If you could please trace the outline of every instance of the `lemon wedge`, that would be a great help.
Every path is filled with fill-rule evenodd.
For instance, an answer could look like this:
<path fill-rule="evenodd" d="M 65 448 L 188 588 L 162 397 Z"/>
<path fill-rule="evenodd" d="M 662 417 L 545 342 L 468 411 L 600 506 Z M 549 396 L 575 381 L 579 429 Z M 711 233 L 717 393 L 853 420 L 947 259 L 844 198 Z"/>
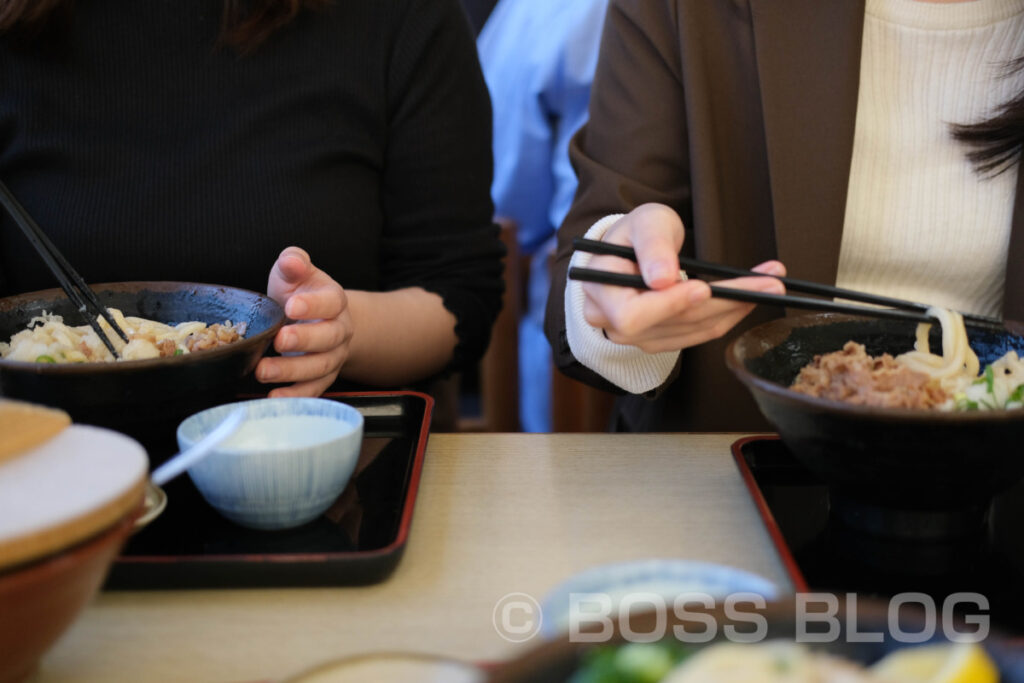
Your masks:
<path fill-rule="evenodd" d="M 889 654 L 870 668 L 880 680 L 904 683 L 998 683 L 999 674 L 996 666 L 982 646 L 975 643 L 952 643 L 903 649 Z"/>

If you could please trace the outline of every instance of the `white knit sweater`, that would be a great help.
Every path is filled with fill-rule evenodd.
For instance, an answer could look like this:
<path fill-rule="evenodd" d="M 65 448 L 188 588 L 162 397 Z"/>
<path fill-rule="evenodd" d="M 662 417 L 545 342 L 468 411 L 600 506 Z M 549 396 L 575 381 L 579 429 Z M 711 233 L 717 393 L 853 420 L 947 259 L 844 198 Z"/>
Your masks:
<path fill-rule="evenodd" d="M 976 0 L 962 3 L 938 4 L 907 0 L 867 0 L 855 136 L 837 282 L 840 286 L 937 304 L 944 307 L 997 316 L 1001 308 L 1017 169 L 989 178 L 979 176 L 965 156 L 965 147 L 951 138 L 949 123 L 976 123 L 991 116 L 997 107 L 1017 94 L 1024 84 L 1020 73 L 1005 77 L 1005 63 L 1024 53 L 1024 3 L 1020 0 Z"/>
<path fill-rule="evenodd" d="M 1024 73 L 1005 75 L 1005 64 L 1024 53 L 1024 0 L 978 0 L 956 3 L 930 3 L 917 0 L 867 0 L 854 143 L 837 281 L 839 286 L 923 301 L 960 310 L 996 315 L 1001 310 L 1016 168 L 990 179 L 979 176 L 965 156 L 966 147 L 951 138 L 949 124 L 981 122 L 1024 87 Z M 679 352 L 648 355 L 636 348 L 612 343 L 583 320 L 581 284 L 570 280 L 565 296 L 568 342 L 580 362 L 629 392 L 640 393 L 656 388 L 668 378 Z M 615 219 L 608 217 L 592 227 L 587 236 L 598 239 Z M 572 265 L 583 265 L 590 257 L 577 252 Z"/>

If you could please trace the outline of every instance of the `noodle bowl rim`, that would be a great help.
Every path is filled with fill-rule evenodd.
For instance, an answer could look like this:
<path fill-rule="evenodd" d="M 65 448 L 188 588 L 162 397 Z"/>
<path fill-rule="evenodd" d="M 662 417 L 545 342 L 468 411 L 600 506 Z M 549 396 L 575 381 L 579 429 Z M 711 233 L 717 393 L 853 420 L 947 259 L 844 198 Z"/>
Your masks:
<path fill-rule="evenodd" d="M 797 328 L 816 327 L 842 322 L 875 321 L 876 318 L 837 313 L 812 313 L 783 317 L 763 323 L 744 331 L 729 343 L 725 352 L 725 364 L 741 382 L 751 388 L 756 386 L 760 390 L 787 401 L 812 407 L 836 416 L 868 418 L 889 422 L 983 422 L 1024 420 L 1024 408 L 1014 409 L 997 409 L 981 411 L 948 411 L 918 408 L 868 406 L 814 396 L 795 391 L 786 386 L 759 376 L 746 368 L 743 361 L 738 358 L 738 346 L 742 343 L 749 344 L 753 334 L 778 330 L 789 332 Z M 786 339 L 787 335 L 778 342 L 765 346 L 764 354 L 775 348 Z M 760 357 L 751 355 L 748 360 Z M 766 345 L 765 341 L 755 342 Z"/>
<path fill-rule="evenodd" d="M 73 375 L 103 372 L 131 372 L 174 365 L 190 365 L 207 362 L 244 351 L 261 344 L 276 335 L 285 322 L 285 313 L 279 304 L 267 295 L 247 289 L 217 284 L 169 281 L 124 281 L 89 285 L 95 291 L 112 290 L 124 293 L 135 293 L 146 291 L 161 293 L 187 292 L 191 289 L 210 289 L 225 292 L 233 292 L 253 297 L 252 306 L 269 302 L 274 316 L 270 327 L 254 335 L 246 336 L 229 344 L 191 353 L 146 359 L 65 363 L 54 363 L 12 360 L 0 357 L 0 368 L 42 375 L 63 374 Z M 67 294 L 59 287 L 0 298 L 0 314 L 8 314 L 22 303 L 27 304 L 65 300 Z M 122 309 L 124 315 L 141 316 L 137 310 L 126 311 Z"/>

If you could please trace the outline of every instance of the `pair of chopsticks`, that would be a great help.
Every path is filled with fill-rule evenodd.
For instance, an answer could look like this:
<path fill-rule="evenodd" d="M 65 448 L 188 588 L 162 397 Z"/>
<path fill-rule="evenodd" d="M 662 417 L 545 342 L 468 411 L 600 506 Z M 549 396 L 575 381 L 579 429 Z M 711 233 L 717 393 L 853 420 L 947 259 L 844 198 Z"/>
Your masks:
<path fill-rule="evenodd" d="M 57 278 L 61 286 L 115 358 L 120 358 L 116 348 L 100 325 L 97 316 L 102 317 L 125 343 L 130 340 L 113 317 L 109 315 L 96 296 L 83 279 L 53 244 L 34 220 L 17 200 L 6 185 L 0 180 L 0 201 L 33 246 L 40 255 L 49 269 Z"/>
<path fill-rule="evenodd" d="M 937 320 L 926 313 L 929 305 L 786 277 L 777 277 L 789 290 L 831 298 L 821 299 L 751 291 L 710 284 L 713 297 L 758 304 L 765 304 L 804 309 L 828 311 L 915 322 L 937 324 Z M 572 266 L 569 270 L 569 279 L 649 290 L 641 275 L 624 274 Z M 689 274 L 708 275 L 718 277 L 776 277 L 756 272 L 679 256 L 679 266 Z M 601 255 L 612 255 L 636 262 L 637 258 L 633 248 L 576 237 L 572 242 L 575 250 Z M 1006 330 L 1001 320 L 967 313 L 963 314 L 965 326 L 1001 332 Z M 832 297 L 890 307 L 882 308 L 832 301 Z"/>

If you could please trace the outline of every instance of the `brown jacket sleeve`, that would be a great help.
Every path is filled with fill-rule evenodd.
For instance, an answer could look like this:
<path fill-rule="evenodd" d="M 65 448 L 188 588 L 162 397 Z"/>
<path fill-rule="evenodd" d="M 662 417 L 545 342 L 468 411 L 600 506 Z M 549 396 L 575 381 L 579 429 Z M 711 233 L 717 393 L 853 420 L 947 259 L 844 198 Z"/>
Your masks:
<path fill-rule="evenodd" d="M 594 222 L 609 214 L 626 213 L 642 203 L 659 202 L 677 209 L 687 226 L 692 213 L 684 98 L 680 66 L 675 3 L 670 0 L 612 0 L 606 17 L 600 56 L 591 95 L 589 121 L 572 140 L 569 154 L 580 181 L 574 202 L 558 233 L 558 244 L 546 314 L 546 331 L 558 367 L 571 376 L 601 389 L 623 392 L 575 360 L 569 348 L 565 330 L 564 296 L 572 238 L 583 235 Z"/>

